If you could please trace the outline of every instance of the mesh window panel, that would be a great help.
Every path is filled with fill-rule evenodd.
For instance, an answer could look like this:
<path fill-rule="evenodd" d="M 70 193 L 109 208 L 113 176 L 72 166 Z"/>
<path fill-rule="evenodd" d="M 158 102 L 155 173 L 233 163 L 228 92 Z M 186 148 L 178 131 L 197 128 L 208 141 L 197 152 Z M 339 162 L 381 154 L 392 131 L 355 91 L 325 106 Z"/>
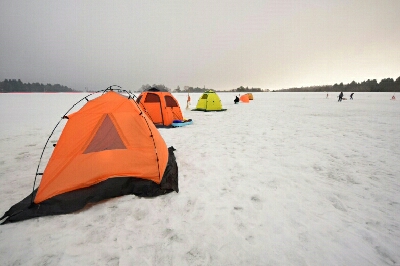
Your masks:
<path fill-rule="evenodd" d="M 158 95 L 157 94 L 149 93 L 148 93 L 146 97 L 145 102 L 160 102 L 160 99 Z"/>
<path fill-rule="evenodd" d="M 178 105 L 176 101 L 170 96 L 165 96 L 166 107 L 178 107 Z"/>

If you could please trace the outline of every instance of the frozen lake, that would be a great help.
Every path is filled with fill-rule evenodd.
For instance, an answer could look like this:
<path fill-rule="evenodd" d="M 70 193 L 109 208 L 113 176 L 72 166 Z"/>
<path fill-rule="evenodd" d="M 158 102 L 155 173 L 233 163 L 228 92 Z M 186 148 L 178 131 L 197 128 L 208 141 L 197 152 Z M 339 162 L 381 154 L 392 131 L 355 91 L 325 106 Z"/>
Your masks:
<path fill-rule="evenodd" d="M 133 195 L 108 200 L 76 213 L 60 216 L 44 217 L 0 226 L 0 258 L 3 265 L 400 265 L 400 100 L 391 101 L 392 93 L 355 93 L 354 100 L 337 101 L 336 94 L 317 93 L 270 92 L 266 93 L 253 93 L 255 99 L 247 104 L 233 104 L 235 93 L 219 93 L 225 112 L 195 112 L 185 109 L 187 93 L 174 94 L 180 103 L 185 118 L 193 118 L 194 124 L 185 127 L 172 129 L 159 129 L 168 146 L 174 146 L 179 170 L 179 191 L 151 199 L 140 198 Z M 56 124 L 70 107 L 87 93 L 59 93 L 55 94 L 0 94 L 0 211 L 4 212 L 31 193 L 37 165 L 45 142 Z M 193 109 L 201 94 L 191 94 Z M 62 128 L 61 124 L 51 142 L 55 142 Z M 51 155 L 49 150 L 44 159 Z"/>

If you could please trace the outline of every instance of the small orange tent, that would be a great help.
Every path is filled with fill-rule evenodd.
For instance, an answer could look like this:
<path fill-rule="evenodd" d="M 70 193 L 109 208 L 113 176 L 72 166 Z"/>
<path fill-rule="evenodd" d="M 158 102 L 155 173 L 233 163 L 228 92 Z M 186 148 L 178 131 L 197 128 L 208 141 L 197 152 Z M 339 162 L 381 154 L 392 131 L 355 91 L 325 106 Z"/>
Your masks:
<path fill-rule="evenodd" d="M 89 101 L 78 111 L 63 117 L 68 119 L 44 171 L 39 187 L 29 196 L 12 207 L 2 218 L 9 216 L 4 223 L 18 221 L 40 216 L 68 213 L 81 209 L 88 203 L 128 194 L 133 194 L 145 197 L 159 196 L 174 190 L 178 192 L 177 173 L 177 167 L 172 147 L 168 148 L 162 137 L 151 121 L 134 100 L 113 91 L 109 91 L 98 97 Z"/>
<path fill-rule="evenodd" d="M 183 120 L 182 112 L 178 102 L 174 96 L 169 92 L 165 91 L 161 91 L 155 88 L 152 88 L 140 94 L 137 100 L 141 107 L 147 114 L 156 126 L 157 127 L 167 127 L 171 126 L 174 120 Z"/>
<path fill-rule="evenodd" d="M 249 98 L 247 94 L 242 95 L 240 97 L 240 101 L 244 103 L 249 103 Z"/>

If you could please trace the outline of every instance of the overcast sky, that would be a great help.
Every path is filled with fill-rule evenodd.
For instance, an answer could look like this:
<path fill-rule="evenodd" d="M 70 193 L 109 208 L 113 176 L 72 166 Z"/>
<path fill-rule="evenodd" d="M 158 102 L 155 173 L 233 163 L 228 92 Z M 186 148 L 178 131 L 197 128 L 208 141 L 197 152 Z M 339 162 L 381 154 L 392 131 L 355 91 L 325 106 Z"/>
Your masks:
<path fill-rule="evenodd" d="M 67 1 L 38 1 L 2 0 L 0 4 L 0 79 L 20 79 L 26 83 L 38 82 L 64 85 L 77 90 L 100 90 L 115 84 L 132 91 L 138 89 L 144 84 L 163 84 L 172 89 L 187 86 L 230 90 L 240 86 L 273 89 L 340 83 L 360 82 L 368 79 L 397 78 L 400 74 L 400 0 L 254 0 L 234 1 L 217 0 L 115 1 L 86 0 Z"/>

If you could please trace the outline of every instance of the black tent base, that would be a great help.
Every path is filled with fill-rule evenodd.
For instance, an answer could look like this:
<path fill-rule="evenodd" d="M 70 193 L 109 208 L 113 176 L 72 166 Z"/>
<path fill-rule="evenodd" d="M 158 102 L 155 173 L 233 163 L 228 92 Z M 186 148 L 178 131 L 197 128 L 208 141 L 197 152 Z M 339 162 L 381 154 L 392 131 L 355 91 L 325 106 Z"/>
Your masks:
<path fill-rule="evenodd" d="M 32 200 L 37 193 L 37 189 L 21 201 L 10 208 L 3 216 L 0 220 L 5 219 L 2 224 L 21 221 L 37 217 L 71 213 L 79 210 L 90 204 L 96 203 L 103 200 L 120 196 L 132 194 L 142 197 L 156 197 L 174 191 L 179 192 L 178 181 L 178 168 L 173 147 L 168 147 L 169 155 L 167 166 L 160 185 L 152 181 L 133 177 L 120 177 L 110 178 L 93 186 L 57 195 L 38 204 L 33 203 Z"/>
<path fill-rule="evenodd" d="M 218 112 L 225 111 L 228 109 L 213 110 L 200 109 L 196 108 L 197 109 L 193 109 L 190 111 L 197 111 L 212 112 Z"/>

